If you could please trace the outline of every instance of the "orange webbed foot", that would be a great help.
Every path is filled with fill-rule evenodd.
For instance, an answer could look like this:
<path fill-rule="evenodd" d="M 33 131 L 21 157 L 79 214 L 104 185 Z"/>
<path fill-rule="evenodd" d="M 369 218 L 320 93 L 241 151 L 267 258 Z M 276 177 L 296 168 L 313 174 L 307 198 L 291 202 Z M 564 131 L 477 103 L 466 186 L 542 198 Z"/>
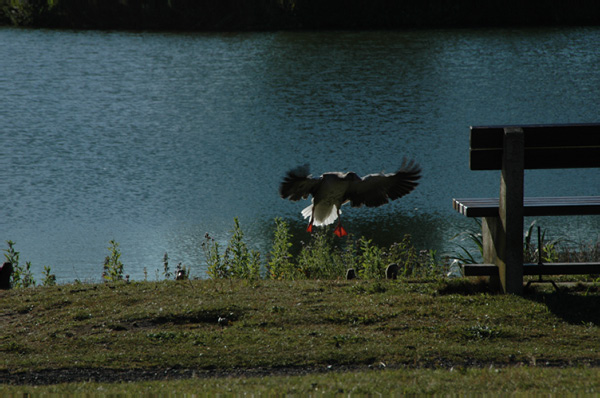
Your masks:
<path fill-rule="evenodd" d="M 343 228 L 341 224 L 338 224 L 334 231 L 334 234 L 339 237 L 342 237 L 347 235 L 348 234 L 346 230 Z"/>

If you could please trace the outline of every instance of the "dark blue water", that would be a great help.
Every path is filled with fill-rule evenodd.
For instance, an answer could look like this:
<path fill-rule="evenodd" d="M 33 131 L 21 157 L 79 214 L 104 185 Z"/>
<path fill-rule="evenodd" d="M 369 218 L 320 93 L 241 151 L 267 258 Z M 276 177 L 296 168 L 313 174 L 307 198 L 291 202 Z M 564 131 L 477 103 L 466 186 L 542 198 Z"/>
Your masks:
<path fill-rule="evenodd" d="M 455 248 L 452 236 L 475 224 L 452 211 L 451 198 L 498 194 L 499 173 L 468 171 L 468 127 L 481 124 L 599 122 L 600 96 L 600 28 L 537 29 L 427 30 L 396 32 L 307 32 L 191 34 L 29 30 L 6 28 L 0 30 L 0 240 L 14 240 L 22 262 L 31 261 L 38 280 L 44 265 L 50 266 L 60 281 L 99 280 L 109 240 L 119 241 L 126 272 L 135 279 L 154 278 L 167 251 L 173 265 L 181 261 L 192 268 L 192 276 L 204 276 L 204 257 L 201 247 L 206 232 L 226 244 L 235 216 L 239 218 L 249 246 L 266 254 L 270 248 L 274 217 L 281 217 L 289 223 L 297 239 L 309 240 L 300 212 L 308 203 L 283 201 L 276 191 L 285 170 L 309 162 L 314 173 L 349 169 L 361 174 L 395 170 L 405 156 L 416 159 L 423 167 L 423 181 L 414 193 L 388 206 L 375 209 L 342 209 L 348 231 L 386 245 L 410 232 L 419 248 L 437 250 L 440 255 Z M 526 175 L 527 195 L 599 195 L 600 176 L 597 170 L 535 171 Z M 578 241 L 598 238 L 599 217 L 572 217 L 541 220 L 550 235 L 565 236 Z"/>

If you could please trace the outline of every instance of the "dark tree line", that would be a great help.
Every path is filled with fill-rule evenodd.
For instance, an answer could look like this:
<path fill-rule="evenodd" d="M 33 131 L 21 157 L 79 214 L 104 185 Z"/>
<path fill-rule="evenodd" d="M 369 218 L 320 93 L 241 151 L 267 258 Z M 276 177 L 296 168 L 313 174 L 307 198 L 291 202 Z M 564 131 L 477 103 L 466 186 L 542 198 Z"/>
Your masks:
<path fill-rule="evenodd" d="M 389 29 L 431 27 L 509 26 L 596 24 L 600 23 L 600 1 L 596 0 L 364 0 L 16 0 L 0 0 L 0 23 L 24 26 L 103 29 L 221 30 L 329 29 Z"/>

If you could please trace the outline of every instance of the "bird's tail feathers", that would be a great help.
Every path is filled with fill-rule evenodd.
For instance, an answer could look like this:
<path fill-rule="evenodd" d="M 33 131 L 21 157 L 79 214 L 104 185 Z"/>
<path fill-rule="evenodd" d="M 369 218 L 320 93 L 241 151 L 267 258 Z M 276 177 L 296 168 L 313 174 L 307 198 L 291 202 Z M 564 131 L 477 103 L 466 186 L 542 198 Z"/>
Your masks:
<path fill-rule="evenodd" d="M 325 207 L 320 207 L 320 206 L 315 209 L 314 216 L 313 224 L 316 226 L 323 226 L 331 224 L 337 219 L 338 215 L 337 207 L 334 204 L 329 210 Z M 304 218 L 310 218 L 313 213 L 313 203 L 307 207 L 303 209 L 301 213 Z M 341 210 L 339 213 L 341 214 Z"/>
<path fill-rule="evenodd" d="M 312 204 L 307 207 L 303 209 L 301 213 L 304 218 L 308 218 L 311 217 L 312 213 L 313 204 L 312 206 Z"/>

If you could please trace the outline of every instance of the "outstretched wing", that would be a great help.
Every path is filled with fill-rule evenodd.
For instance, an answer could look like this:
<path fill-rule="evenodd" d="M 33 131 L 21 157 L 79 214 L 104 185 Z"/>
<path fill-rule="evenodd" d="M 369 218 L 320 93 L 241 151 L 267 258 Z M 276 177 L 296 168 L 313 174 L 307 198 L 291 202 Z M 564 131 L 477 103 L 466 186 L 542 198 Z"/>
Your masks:
<path fill-rule="evenodd" d="M 309 173 L 309 166 L 307 164 L 288 171 L 281 184 L 279 190 L 280 196 L 285 199 L 288 198 L 293 201 L 295 201 L 308 198 L 309 194 L 314 194 L 321 179 L 314 179 Z"/>
<path fill-rule="evenodd" d="M 399 198 L 411 192 L 418 184 L 420 177 L 421 169 L 417 163 L 412 160 L 407 163 L 406 158 L 397 172 L 388 174 L 371 174 L 366 176 L 360 180 L 353 181 L 347 191 L 346 197 L 351 203 L 351 207 L 359 207 L 363 205 L 370 207 L 377 207 Z"/>

